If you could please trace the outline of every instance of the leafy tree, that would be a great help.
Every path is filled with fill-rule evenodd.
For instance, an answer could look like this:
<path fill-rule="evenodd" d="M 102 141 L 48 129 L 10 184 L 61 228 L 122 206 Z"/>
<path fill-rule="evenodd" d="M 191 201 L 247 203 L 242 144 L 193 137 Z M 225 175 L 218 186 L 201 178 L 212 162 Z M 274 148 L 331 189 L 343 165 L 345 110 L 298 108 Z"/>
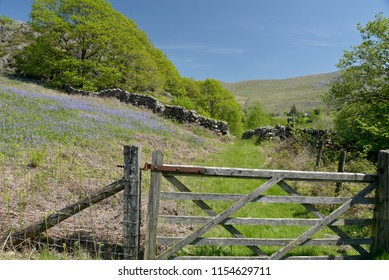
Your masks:
<path fill-rule="evenodd" d="M 339 77 L 332 83 L 329 91 L 324 97 L 325 101 L 336 108 L 338 112 L 335 122 L 336 128 L 344 142 L 358 149 L 367 152 L 372 152 L 382 149 L 388 148 L 389 138 L 389 25 L 389 20 L 380 13 L 375 16 L 375 20 L 367 23 L 366 26 L 358 25 L 358 29 L 362 37 L 362 44 L 352 47 L 351 51 L 345 51 L 343 56 L 337 66 L 342 70 Z"/>
<path fill-rule="evenodd" d="M 246 130 L 247 129 L 255 129 L 260 126 L 263 126 L 270 125 L 271 121 L 270 117 L 265 111 L 261 104 L 257 103 L 255 103 L 247 109 L 246 112 L 244 120 Z"/>
<path fill-rule="evenodd" d="M 165 89 L 174 93 L 180 89 L 179 83 L 181 78 L 173 65 L 162 52 L 154 47 L 144 32 L 139 29 L 134 21 L 114 10 L 109 2 L 105 0 L 35 0 L 30 15 L 30 23 L 33 29 L 40 35 L 31 46 L 21 53 L 16 60 L 17 73 L 48 81 L 56 86 L 63 87 L 68 85 L 89 90 L 98 90 L 110 87 L 120 87 L 133 91 L 157 91 Z M 44 60 L 44 67 L 38 63 Z M 41 68 L 37 71 L 33 69 Z"/>
<path fill-rule="evenodd" d="M 177 96 L 175 97 L 174 97 L 171 103 L 176 106 L 181 106 L 189 110 L 196 110 L 197 112 L 197 108 L 193 101 L 187 96 Z"/>
<path fill-rule="evenodd" d="M 200 82 L 201 93 L 198 99 L 197 98 L 197 103 L 204 111 L 208 113 L 211 118 L 223 120 L 229 122 L 230 129 L 233 134 L 240 134 L 242 131 L 242 109 L 235 99 L 235 97 L 226 89 L 223 86 L 219 81 L 212 79 L 207 79 L 204 81 Z"/>
<path fill-rule="evenodd" d="M 235 97 L 226 89 L 223 86 L 219 81 L 212 79 L 207 79 L 204 81 L 199 81 L 189 78 L 183 78 L 181 83 L 182 87 L 182 94 L 175 96 L 172 102 L 175 105 L 182 106 L 191 110 L 195 110 L 200 114 L 204 116 L 225 121 L 228 122 L 231 133 L 238 135 L 242 132 L 243 128 L 242 123 L 242 109 L 235 99 Z"/>

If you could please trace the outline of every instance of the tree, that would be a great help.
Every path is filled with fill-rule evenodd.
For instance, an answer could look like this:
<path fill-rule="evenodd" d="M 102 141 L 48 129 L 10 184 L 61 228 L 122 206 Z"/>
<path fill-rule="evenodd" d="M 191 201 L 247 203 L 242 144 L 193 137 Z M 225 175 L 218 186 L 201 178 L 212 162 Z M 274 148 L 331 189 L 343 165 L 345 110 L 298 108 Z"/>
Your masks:
<path fill-rule="evenodd" d="M 375 152 L 381 149 L 388 148 L 389 138 L 389 19 L 384 17 L 382 12 L 375 16 L 375 20 L 367 23 L 365 27 L 359 24 L 358 29 L 362 37 L 362 44 L 352 47 L 351 51 L 345 51 L 343 56 L 337 66 L 341 69 L 340 76 L 331 84 L 329 92 L 325 94 L 324 99 L 326 103 L 334 107 L 338 112 L 335 122 L 336 128 L 344 143 L 347 143 L 357 149 L 367 152 Z"/>
<path fill-rule="evenodd" d="M 212 79 L 207 79 L 204 81 L 200 82 L 200 87 L 201 93 L 195 102 L 212 118 L 227 121 L 230 127 L 230 131 L 234 134 L 240 134 L 242 131 L 242 109 L 235 99 L 235 97 L 226 89 L 223 86 L 219 81 Z"/>
<path fill-rule="evenodd" d="M 34 31 L 41 35 L 28 47 L 17 56 L 15 65 L 19 74 L 45 80 L 59 87 L 71 86 L 88 90 L 100 90 L 109 87 L 120 87 L 133 91 L 139 91 L 180 90 L 179 82 L 181 78 L 173 65 L 162 52 L 154 47 L 144 32 L 139 29 L 134 21 L 114 10 L 109 2 L 105 0 L 35 0 L 30 15 L 30 24 Z M 44 67 L 38 63 L 44 60 Z M 37 72 L 34 68 L 41 68 Z"/>
<path fill-rule="evenodd" d="M 260 126 L 270 125 L 271 121 L 270 117 L 265 111 L 261 104 L 257 102 L 252 105 L 248 108 L 247 108 L 244 120 L 246 130 L 247 129 L 255 129 Z"/>

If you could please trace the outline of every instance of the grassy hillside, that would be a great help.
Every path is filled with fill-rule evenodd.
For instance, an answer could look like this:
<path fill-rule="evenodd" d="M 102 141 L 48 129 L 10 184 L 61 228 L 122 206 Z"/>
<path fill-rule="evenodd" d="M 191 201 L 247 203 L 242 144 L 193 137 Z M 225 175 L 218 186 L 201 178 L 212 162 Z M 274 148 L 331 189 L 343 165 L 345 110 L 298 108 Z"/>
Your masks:
<path fill-rule="evenodd" d="M 152 151 L 159 148 L 163 151 L 168 161 L 181 164 L 189 164 L 194 160 L 201 159 L 218 150 L 221 145 L 220 139 L 213 134 L 198 127 L 186 127 L 158 117 L 150 112 L 121 103 L 115 99 L 105 99 L 67 95 L 44 87 L 37 84 L 13 80 L 0 76 L 0 236 L 4 236 L 8 231 L 22 228 L 88 195 L 122 177 L 124 171 L 116 166 L 123 163 L 123 145 L 133 145 L 142 146 L 143 161 L 150 161 Z M 81 214 L 75 219 L 50 230 L 50 236 L 62 236 L 72 234 L 77 228 L 94 233 L 100 238 L 122 240 L 122 193 Z M 148 175 L 144 177 L 147 186 Z"/>
<path fill-rule="evenodd" d="M 331 80 L 337 76 L 337 72 L 325 74 L 315 75 L 287 79 L 271 80 L 260 80 L 244 81 L 233 83 L 224 83 L 224 86 L 234 94 L 243 106 L 246 102 L 259 101 L 269 113 L 282 114 L 287 111 L 289 112 L 293 104 L 295 104 L 299 110 L 309 110 L 315 108 L 322 103 L 318 97 L 328 89 L 328 85 Z"/>

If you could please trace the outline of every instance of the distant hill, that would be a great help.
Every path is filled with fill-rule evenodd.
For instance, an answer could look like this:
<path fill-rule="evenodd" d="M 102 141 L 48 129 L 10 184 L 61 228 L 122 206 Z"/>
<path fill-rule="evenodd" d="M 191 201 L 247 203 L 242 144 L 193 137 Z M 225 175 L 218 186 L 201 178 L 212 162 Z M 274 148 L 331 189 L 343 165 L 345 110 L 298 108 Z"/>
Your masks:
<path fill-rule="evenodd" d="M 327 91 L 329 83 L 340 74 L 338 72 L 331 73 L 305 76 L 286 79 L 262 80 L 253 80 L 230 83 L 222 83 L 231 93 L 235 95 L 237 99 L 243 106 L 248 102 L 259 101 L 264 107 L 268 113 L 282 114 L 287 111 L 295 104 L 298 110 L 310 110 L 322 104 L 319 96 Z"/>

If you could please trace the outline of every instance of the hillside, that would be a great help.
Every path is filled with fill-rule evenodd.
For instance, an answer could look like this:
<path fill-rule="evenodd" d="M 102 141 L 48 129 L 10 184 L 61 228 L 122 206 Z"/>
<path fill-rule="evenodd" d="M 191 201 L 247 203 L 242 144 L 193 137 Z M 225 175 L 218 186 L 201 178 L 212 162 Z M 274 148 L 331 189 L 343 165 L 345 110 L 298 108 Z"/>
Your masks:
<path fill-rule="evenodd" d="M 142 147 L 143 162 L 150 162 L 152 150 L 161 149 L 165 154 L 166 160 L 178 164 L 189 164 L 196 160 L 206 158 L 223 146 L 218 138 L 208 131 L 197 126 L 180 125 L 157 116 L 150 111 L 144 110 L 122 103 L 118 100 L 68 95 L 42 86 L 32 82 L 10 79 L 0 75 L 0 221 L 0 237 L 12 229 L 18 229 L 40 219 L 49 213 L 62 208 L 109 184 L 123 176 L 123 170 L 116 165 L 123 164 L 123 145 L 136 145 Z M 118 224 L 122 222 L 121 194 L 93 208 L 93 214 L 87 211 L 63 226 L 53 229 L 49 234 L 54 237 L 74 233 L 74 227 L 81 227 L 84 231 L 104 233 L 100 238 L 119 240 L 123 230 Z M 146 187 L 148 178 L 144 178 Z"/>
<path fill-rule="evenodd" d="M 338 74 L 335 72 L 325 74 L 313 75 L 287 79 L 261 80 L 254 80 L 231 83 L 224 83 L 224 85 L 231 93 L 235 95 L 239 102 L 243 105 L 247 102 L 258 101 L 264 106 L 268 113 L 282 114 L 286 111 L 289 111 L 293 104 L 295 104 L 299 110 L 310 110 L 322 104 L 319 96 L 326 91 L 331 80 L 335 78 Z"/>

